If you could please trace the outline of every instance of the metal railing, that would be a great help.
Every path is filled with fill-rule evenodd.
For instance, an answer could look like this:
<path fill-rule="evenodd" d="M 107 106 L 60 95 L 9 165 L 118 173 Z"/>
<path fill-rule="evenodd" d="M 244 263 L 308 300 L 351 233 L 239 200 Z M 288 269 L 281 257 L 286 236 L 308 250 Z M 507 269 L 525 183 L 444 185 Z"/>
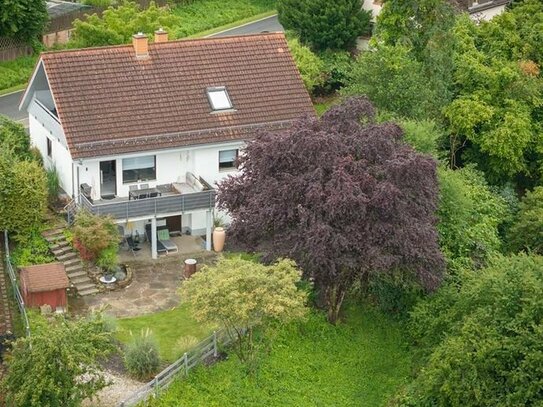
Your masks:
<path fill-rule="evenodd" d="M 10 279 L 13 293 L 19 309 L 23 323 L 25 328 L 26 336 L 29 337 L 31 333 L 30 330 L 30 326 L 23 298 L 21 294 L 15 272 L 10 258 L 9 243 L 8 233 L 5 229 L 4 233 L 5 255 L 5 263 L 6 271 Z"/>
<path fill-rule="evenodd" d="M 131 407 L 145 401 L 151 397 L 158 397 L 162 391 L 166 389 L 179 375 L 188 376 L 190 370 L 197 366 L 211 356 L 217 357 L 219 346 L 228 346 L 232 341 L 232 339 L 225 330 L 212 332 L 214 334 L 203 340 L 191 350 L 187 352 L 179 359 L 170 365 L 158 374 L 150 381 L 138 389 L 131 395 L 120 403 L 117 407 Z"/>
<path fill-rule="evenodd" d="M 93 203 L 86 197 L 80 193 L 80 206 L 92 213 L 98 215 L 109 215 L 116 219 L 125 219 L 149 216 L 161 216 L 167 214 L 180 214 L 189 211 L 204 209 L 212 210 L 215 206 L 216 190 L 205 191 L 183 194 L 178 194 L 118 202 L 107 202 Z"/>

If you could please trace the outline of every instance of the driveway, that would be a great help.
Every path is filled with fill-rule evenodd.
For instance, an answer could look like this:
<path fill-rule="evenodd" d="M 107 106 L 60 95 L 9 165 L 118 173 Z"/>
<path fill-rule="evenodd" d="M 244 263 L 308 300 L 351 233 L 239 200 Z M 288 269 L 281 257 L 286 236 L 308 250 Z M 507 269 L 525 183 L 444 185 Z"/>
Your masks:
<path fill-rule="evenodd" d="M 26 119 L 28 113 L 19 111 L 18 106 L 23 94 L 23 91 L 18 91 L 4 96 L 0 96 L 0 115 L 4 115 L 14 120 L 19 120 Z"/>

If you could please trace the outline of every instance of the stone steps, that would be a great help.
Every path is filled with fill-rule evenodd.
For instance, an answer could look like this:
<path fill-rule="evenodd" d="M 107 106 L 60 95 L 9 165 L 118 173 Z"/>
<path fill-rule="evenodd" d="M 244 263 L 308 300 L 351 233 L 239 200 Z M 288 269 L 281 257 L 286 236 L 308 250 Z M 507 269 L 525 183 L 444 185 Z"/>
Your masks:
<path fill-rule="evenodd" d="M 42 236 L 48 241 L 51 252 L 53 253 L 58 261 L 64 264 L 66 273 L 70 281 L 70 284 L 77 289 L 78 294 L 82 296 L 95 294 L 99 292 L 95 284 L 91 279 L 85 270 L 82 262 L 78 254 L 72 248 L 66 240 L 63 227 L 42 232 Z"/>

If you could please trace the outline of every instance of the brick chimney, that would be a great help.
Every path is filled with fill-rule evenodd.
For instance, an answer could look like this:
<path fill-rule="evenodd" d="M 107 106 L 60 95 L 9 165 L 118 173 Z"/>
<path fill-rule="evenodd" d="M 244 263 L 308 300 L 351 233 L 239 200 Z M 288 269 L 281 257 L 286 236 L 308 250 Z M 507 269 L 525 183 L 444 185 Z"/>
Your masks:
<path fill-rule="evenodd" d="M 168 32 L 163 29 L 164 28 L 160 28 L 153 34 L 155 34 L 155 38 L 154 42 L 156 43 L 160 43 L 167 42 L 168 40 Z"/>
<path fill-rule="evenodd" d="M 149 57 L 148 48 L 148 39 L 146 35 L 141 32 L 137 34 L 133 35 L 133 45 L 137 59 L 144 59 Z"/>

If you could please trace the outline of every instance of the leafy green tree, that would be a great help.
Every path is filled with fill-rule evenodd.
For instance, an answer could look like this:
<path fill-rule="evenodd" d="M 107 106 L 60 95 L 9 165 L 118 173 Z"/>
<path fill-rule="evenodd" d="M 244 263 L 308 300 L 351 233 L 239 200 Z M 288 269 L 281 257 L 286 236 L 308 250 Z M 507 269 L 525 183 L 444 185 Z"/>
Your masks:
<path fill-rule="evenodd" d="M 302 45 L 297 38 L 292 38 L 288 40 L 288 46 L 298 69 L 302 77 L 306 89 L 311 93 L 317 86 L 322 85 L 324 78 L 323 70 L 324 65 L 322 60 L 306 46 Z"/>
<path fill-rule="evenodd" d="M 16 233 L 18 239 L 23 239 L 40 226 L 47 204 L 47 185 L 45 171 L 36 161 L 18 161 L 7 151 L 1 151 L 0 156 L 0 198 L 0 230 L 6 230 Z"/>
<path fill-rule="evenodd" d="M 33 324 L 32 336 L 18 339 L 8 360 L 7 371 L 2 383 L 8 405 L 31 407 L 56 406 L 78 407 L 84 399 L 93 397 L 96 393 L 107 385 L 96 359 L 109 353 L 114 347 L 111 335 L 106 329 L 104 318 L 98 317 L 72 321 L 58 316 L 53 322 L 43 321 Z"/>
<path fill-rule="evenodd" d="M 124 44 L 131 42 L 133 35 L 138 32 L 142 32 L 148 35 L 152 39 L 156 30 L 161 27 L 169 32 L 170 38 L 175 34 L 173 28 L 180 24 L 180 19 L 166 8 L 159 7 L 152 1 L 147 9 L 141 9 L 139 4 L 129 1 L 125 1 L 117 7 L 111 7 L 104 11 L 101 17 L 95 14 L 91 15 L 84 21 L 78 20 L 74 21 L 74 27 L 73 34 L 70 41 L 70 45 L 74 47 L 88 47 L 109 45 Z"/>
<path fill-rule="evenodd" d="M 304 44 L 309 44 L 314 50 L 337 49 L 349 50 L 355 47 L 357 38 L 368 31 L 372 14 L 362 9 L 362 2 L 358 0 L 278 0 L 277 7 L 279 20 L 284 27 L 295 32 Z"/>
<path fill-rule="evenodd" d="M 436 158 L 440 158 L 441 154 L 439 147 L 444 138 L 443 129 L 439 128 L 435 121 L 427 119 L 420 120 L 406 119 L 400 119 L 399 124 L 404 131 L 404 140 L 419 152 L 431 155 Z"/>
<path fill-rule="evenodd" d="M 527 250 L 538 254 L 543 255 L 543 187 L 537 187 L 532 191 L 527 192 L 520 204 L 519 212 L 509 232 L 508 239 L 511 248 L 516 251 Z"/>
<path fill-rule="evenodd" d="M 252 362 L 255 355 L 255 329 L 262 331 L 270 330 L 275 324 L 283 324 L 303 317 L 305 313 L 306 293 L 297 287 L 302 274 L 291 260 L 281 260 L 269 266 L 238 258 L 222 259 L 214 266 L 204 268 L 182 284 L 182 297 L 190 304 L 194 317 L 200 322 L 221 325 L 227 332 L 238 343 L 234 350 L 242 362 Z"/>
<path fill-rule="evenodd" d="M 439 208 L 437 213 L 439 220 L 438 227 L 441 248 L 447 259 L 450 271 L 456 272 L 463 267 L 482 267 L 489 258 L 500 251 L 502 243 L 499 233 L 499 227 L 506 216 L 507 208 L 504 199 L 492 191 L 487 184 L 482 173 L 470 167 L 455 171 L 443 168 L 439 168 L 440 199 Z"/>
<path fill-rule="evenodd" d="M 424 72 L 423 65 L 412 56 L 409 49 L 401 45 L 394 46 L 380 45 L 374 51 L 362 53 L 353 67 L 351 83 L 342 90 L 343 95 L 366 95 L 378 108 L 406 118 L 425 118 L 432 115 L 437 115 L 435 100 L 437 96 L 435 91 L 429 82 Z"/>
<path fill-rule="evenodd" d="M 42 33 L 48 18 L 45 0 L 0 0 L 0 37 L 10 37 L 22 40 L 37 46 L 39 43 L 39 37 Z"/>
<path fill-rule="evenodd" d="M 543 81 L 539 73 L 539 67 L 542 62 L 534 44 L 533 36 L 539 35 L 536 22 L 526 14 L 532 13 L 543 19 L 543 4 L 529 1 L 525 6 L 517 7 L 494 20 L 476 26 L 468 17 L 460 18 L 454 28 L 457 39 L 457 48 L 454 55 L 456 67 L 454 75 L 456 99 L 443 110 L 451 135 L 450 147 L 452 165 L 474 162 L 485 172 L 488 179 L 494 183 L 503 183 L 525 177 L 533 183 L 541 174 L 540 162 L 543 143 L 541 139 L 541 108 L 543 104 Z M 532 24 L 523 26 L 524 21 Z"/>
<path fill-rule="evenodd" d="M 423 349 L 425 363 L 400 404 L 404 406 L 467 406 L 494 407 L 535 406 L 540 405 L 543 398 L 543 388 L 540 383 L 543 372 L 543 344 L 541 338 L 543 307 L 543 257 L 519 255 L 510 257 L 497 257 L 485 269 L 464 274 L 460 286 L 454 283 L 444 287 L 434 296 L 419 305 L 412 315 L 411 331 L 419 349 Z"/>

